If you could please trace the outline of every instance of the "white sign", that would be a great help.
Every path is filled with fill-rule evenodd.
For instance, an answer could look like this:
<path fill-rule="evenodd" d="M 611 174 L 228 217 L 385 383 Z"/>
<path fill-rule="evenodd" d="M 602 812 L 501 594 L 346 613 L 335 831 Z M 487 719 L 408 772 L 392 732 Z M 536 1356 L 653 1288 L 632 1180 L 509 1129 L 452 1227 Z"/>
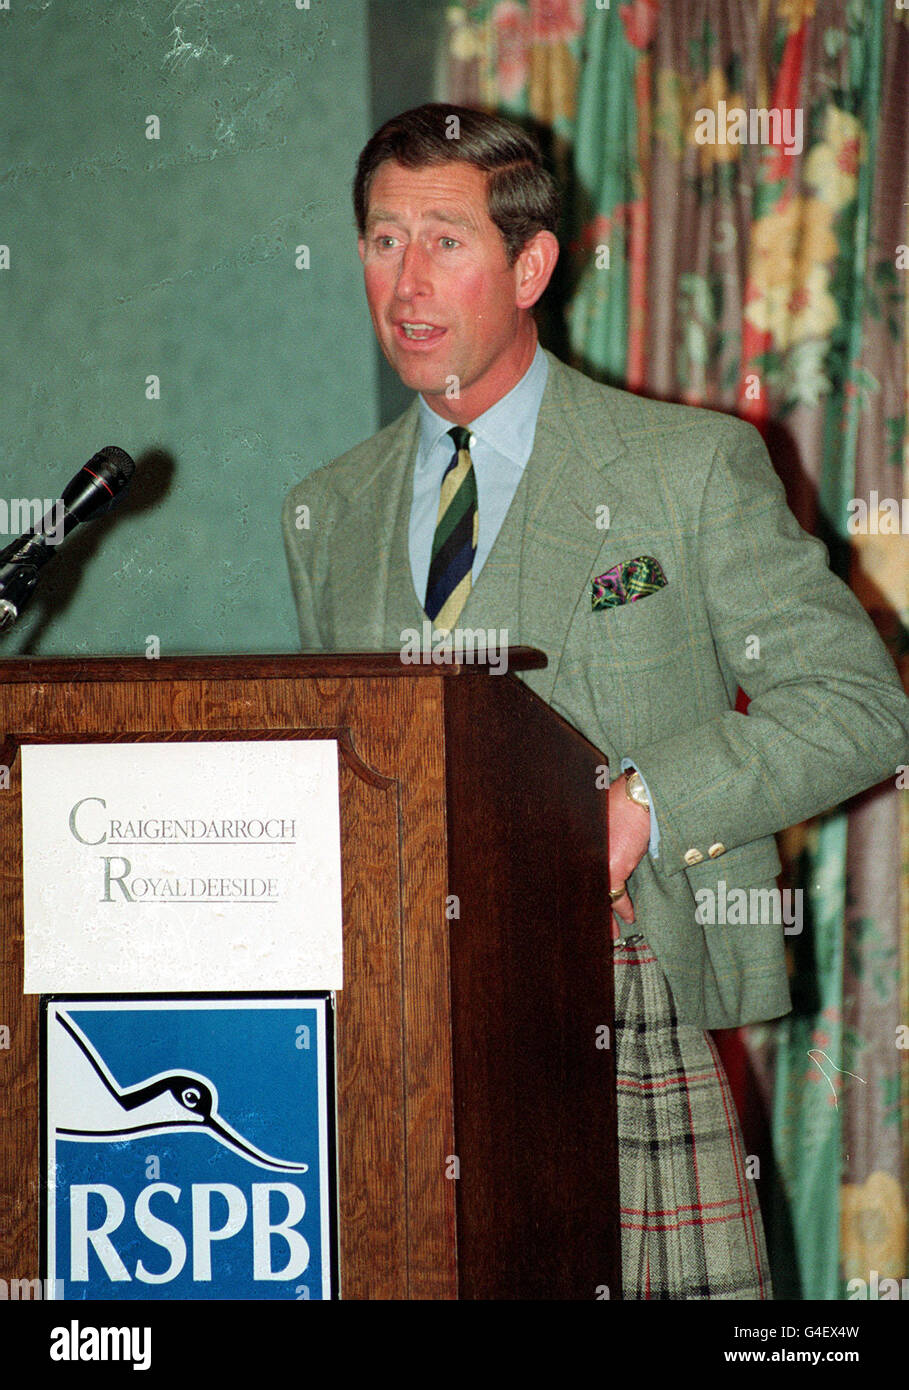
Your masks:
<path fill-rule="evenodd" d="M 22 746 L 25 993 L 187 992 L 205 990 L 341 989 L 342 983 L 342 924 L 337 743 L 331 740 L 26 745 Z"/>

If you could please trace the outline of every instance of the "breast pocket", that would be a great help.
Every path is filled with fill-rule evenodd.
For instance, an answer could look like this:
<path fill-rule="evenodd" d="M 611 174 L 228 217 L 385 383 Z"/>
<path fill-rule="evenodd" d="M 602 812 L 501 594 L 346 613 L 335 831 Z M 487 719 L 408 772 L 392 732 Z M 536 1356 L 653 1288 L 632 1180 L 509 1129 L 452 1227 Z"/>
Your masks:
<path fill-rule="evenodd" d="M 621 726 L 629 743 L 639 748 L 689 728 L 709 716 L 716 658 L 706 616 L 688 602 L 682 588 L 669 579 L 667 585 L 652 593 L 615 607 L 578 613 L 571 634 L 572 657 L 591 682 L 607 683 L 611 694 L 610 712 Z"/>
<path fill-rule="evenodd" d="M 670 583 L 652 593 L 614 607 L 592 610 L 587 616 L 586 628 L 591 641 L 607 650 L 612 649 L 617 659 L 633 656 L 636 666 L 658 664 L 671 658 L 678 645 L 681 625 L 685 622 L 685 615 Z"/>

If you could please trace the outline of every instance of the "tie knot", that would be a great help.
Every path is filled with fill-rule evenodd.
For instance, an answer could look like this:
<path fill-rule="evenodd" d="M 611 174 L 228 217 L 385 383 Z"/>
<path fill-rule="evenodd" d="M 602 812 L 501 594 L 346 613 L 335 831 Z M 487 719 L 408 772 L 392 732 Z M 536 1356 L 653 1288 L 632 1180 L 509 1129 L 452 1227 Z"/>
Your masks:
<path fill-rule="evenodd" d="M 458 451 L 465 450 L 469 452 L 469 448 L 471 437 L 471 433 L 470 429 L 456 424 L 448 433 L 453 440 L 455 446 Z"/>

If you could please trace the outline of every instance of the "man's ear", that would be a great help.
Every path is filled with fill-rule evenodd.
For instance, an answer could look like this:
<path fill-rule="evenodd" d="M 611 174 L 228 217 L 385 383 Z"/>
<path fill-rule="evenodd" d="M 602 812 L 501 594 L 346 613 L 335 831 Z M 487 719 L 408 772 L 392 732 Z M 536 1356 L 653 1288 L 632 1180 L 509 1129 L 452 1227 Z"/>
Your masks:
<path fill-rule="evenodd" d="M 547 230 L 539 230 L 525 245 L 514 263 L 516 307 L 529 309 L 536 303 L 546 289 L 558 259 L 559 243 L 554 234 Z"/>
<path fill-rule="evenodd" d="M 361 235 L 357 241 L 357 245 L 359 257 L 362 264 L 365 260 L 365 240 Z"/>

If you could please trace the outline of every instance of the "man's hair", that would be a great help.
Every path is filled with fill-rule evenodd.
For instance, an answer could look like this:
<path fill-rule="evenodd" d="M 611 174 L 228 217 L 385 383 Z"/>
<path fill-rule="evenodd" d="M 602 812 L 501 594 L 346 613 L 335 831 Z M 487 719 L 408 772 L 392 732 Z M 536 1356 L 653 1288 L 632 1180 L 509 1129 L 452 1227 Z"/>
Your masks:
<path fill-rule="evenodd" d="M 456 161 L 471 164 L 487 173 L 487 207 L 490 218 L 502 234 L 509 265 L 513 264 L 528 240 L 542 229 L 557 232 L 560 204 L 556 184 L 544 166 L 541 151 L 535 139 L 512 122 L 477 110 L 446 104 L 425 104 L 390 119 L 370 139 L 360 154 L 353 186 L 354 209 L 360 237 L 365 235 L 369 195 L 373 177 L 381 164 L 391 159 L 408 168 L 419 168 Z"/>

